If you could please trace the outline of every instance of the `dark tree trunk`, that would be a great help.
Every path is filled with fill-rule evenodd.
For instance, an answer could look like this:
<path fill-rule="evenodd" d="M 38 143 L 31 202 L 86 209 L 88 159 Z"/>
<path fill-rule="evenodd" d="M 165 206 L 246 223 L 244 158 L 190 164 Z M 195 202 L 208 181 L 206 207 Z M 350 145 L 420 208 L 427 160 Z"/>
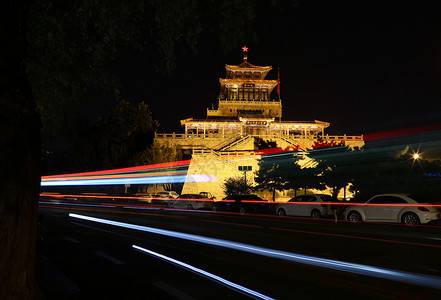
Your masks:
<path fill-rule="evenodd" d="M 272 197 L 273 199 L 272 198 L 273 202 L 275 202 L 276 194 L 276 187 L 274 184 L 273 189 L 273 193 Z"/>
<path fill-rule="evenodd" d="M 40 133 L 40 118 L 36 111 L 24 73 L 14 75 L 12 70 L 7 75 L 14 77 L 9 86 L 1 85 L 0 90 L 0 156 L 1 160 L 0 173 L 0 299 L 27 299 L 32 298 L 34 287 L 35 249 L 37 222 L 37 212 L 40 183 L 40 160 L 41 156 Z"/>
<path fill-rule="evenodd" d="M 41 138 L 41 121 L 35 105 L 30 86 L 26 76 L 24 65 L 25 41 L 25 17 L 26 3 L 22 1 L 9 1 L 0 7 L 1 26 L 0 75 L 0 299 L 33 299 L 35 294 L 35 250 L 37 226 L 37 213 L 40 184 Z"/>

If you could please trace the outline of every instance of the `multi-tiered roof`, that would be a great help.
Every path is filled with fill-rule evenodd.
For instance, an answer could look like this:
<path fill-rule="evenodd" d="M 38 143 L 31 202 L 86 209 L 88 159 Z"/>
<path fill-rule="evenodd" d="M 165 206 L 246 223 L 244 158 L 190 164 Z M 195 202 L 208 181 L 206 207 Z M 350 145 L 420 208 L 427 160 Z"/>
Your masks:
<path fill-rule="evenodd" d="M 182 149 L 190 150 L 207 149 L 218 151 L 227 151 L 254 150 L 252 139 L 260 138 L 277 143 L 278 147 L 286 148 L 292 146 L 298 146 L 302 149 L 311 148 L 313 144 L 318 142 L 333 143 L 351 143 L 358 146 L 363 144 L 363 136 L 329 136 L 324 134 L 324 129 L 329 127 L 330 123 L 318 121 L 282 121 L 282 106 L 279 94 L 279 87 L 276 94 L 274 90 L 280 80 L 266 80 L 268 73 L 272 70 L 272 66 L 257 66 L 248 62 L 247 53 L 244 52 L 243 62 L 238 65 L 225 65 L 226 77 L 219 79 L 220 89 L 217 108 L 207 109 L 207 115 L 205 119 L 195 119 L 191 118 L 180 121 L 185 130 L 185 134 L 155 134 L 155 140 L 159 142 L 176 144 Z"/>
<path fill-rule="evenodd" d="M 218 108 L 207 109 L 207 118 L 202 120 L 186 119 L 181 121 L 186 133 L 214 133 L 246 135 L 299 134 L 314 134 L 323 133 L 323 129 L 329 126 L 329 123 L 316 121 L 310 122 L 281 122 L 282 112 L 282 105 L 278 95 L 274 95 L 273 90 L 278 85 L 278 80 L 269 80 L 265 78 L 272 69 L 272 66 L 257 66 L 248 62 L 247 52 L 244 52 L 243 61 L 240 65 L 225 65 L 226 71 L 226 77 L 219 79 L 220 87 L 220 91 L 218 99 Z"/>

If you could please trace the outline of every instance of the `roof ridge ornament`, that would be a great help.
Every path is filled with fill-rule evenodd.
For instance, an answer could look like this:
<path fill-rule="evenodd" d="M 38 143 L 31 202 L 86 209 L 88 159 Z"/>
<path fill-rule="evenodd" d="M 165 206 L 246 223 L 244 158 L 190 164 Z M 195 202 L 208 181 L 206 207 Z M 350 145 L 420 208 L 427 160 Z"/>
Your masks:
<path fill-rule="evenodd" d="M 247 62 L 247 57 L 248 47 L 244 46 L 242 48 L 243 52 L 243 56 L 244 62 Z"/>

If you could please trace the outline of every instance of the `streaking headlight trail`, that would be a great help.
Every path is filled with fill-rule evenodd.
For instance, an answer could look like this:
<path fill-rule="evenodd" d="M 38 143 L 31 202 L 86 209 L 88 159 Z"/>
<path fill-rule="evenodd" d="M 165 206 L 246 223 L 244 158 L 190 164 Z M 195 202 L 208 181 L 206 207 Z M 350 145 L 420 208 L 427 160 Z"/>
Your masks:
<path fill-rule="evenodd" d="M 204 276 L 212 280 L 218 281 L 227 286 L 237 290 L 248 295 L 250 295 L 259 299 L 271 300 L 272 298 L 232 282 L 221 277 L 208 272 L 188 264 L 172 258 L 156 252 L 140 247 L 136 245 L 132 245 L 133 248 L 137 250 L 148 254 L 152 256 L 156 257 L 185 268 L 190 270 L 196 273 Z"/>
<path fill-rule="evenodd" d="M 210 175 L 198 174 L 192 174 L 190 175 L 182 175 L 160 176 L 145 177 L 129 178 L 122 178 L 100 179 L 86 179 L 74 180 L 76 179 L 64 180 L 60 179 L 54 180 L 42 181 L 40 186 L 84 186 L 88 185 L 92 186 L 97 185 L 113 185 L 136 184 L 156 184 L 173 183 L 196 182 L 206 182 L 217 181 L 216 177 Z"/>
<path fill-rule="evenodd" d="M 207 237 L 191 234 L 126 223 L 71 213 L 68 215 L 74 218 L 131 229 L 193 241 L 216 246 L 242 251 L 263 256 L 292 261 L 298 263 L 311 265 L 331 269 L 384 279 L 437 289 L 441 289 L 441 277 L 412 273 L 360 264 L 353 263 L 310 256 L 260 247 L 237 242 Z"/>

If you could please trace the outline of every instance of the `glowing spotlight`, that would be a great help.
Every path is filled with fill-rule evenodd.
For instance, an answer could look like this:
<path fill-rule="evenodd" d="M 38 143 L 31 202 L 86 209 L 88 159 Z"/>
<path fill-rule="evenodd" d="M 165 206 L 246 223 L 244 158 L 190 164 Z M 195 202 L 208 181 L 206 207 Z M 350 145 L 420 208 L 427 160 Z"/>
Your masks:
<path fill-rule="evenodd" d="M 413 156 L 413 159 L 416 160 L 420 158 L 420 155 L 417 153 L 416 152 Z"/>

